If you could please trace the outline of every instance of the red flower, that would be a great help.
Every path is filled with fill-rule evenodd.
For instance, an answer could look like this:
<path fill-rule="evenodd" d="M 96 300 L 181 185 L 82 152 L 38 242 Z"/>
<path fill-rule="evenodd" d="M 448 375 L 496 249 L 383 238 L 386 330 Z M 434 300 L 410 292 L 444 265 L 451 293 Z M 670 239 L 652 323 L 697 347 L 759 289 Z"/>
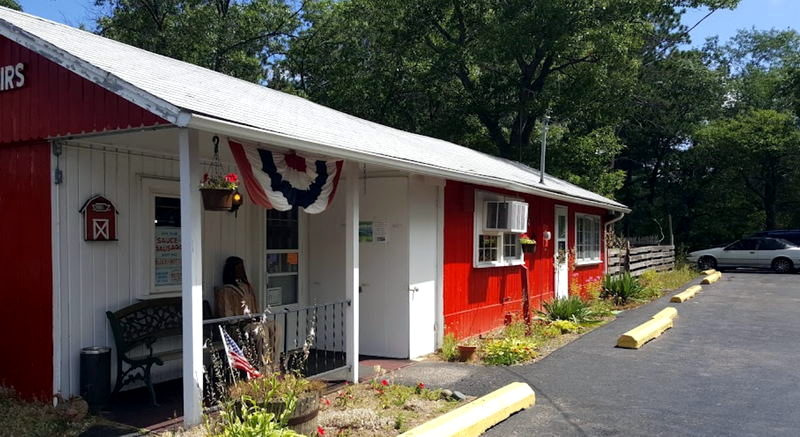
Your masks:
<path fill-rule="evenodd" d="M 202 183 L 204 183 L 208 182 L 209 178 L 209 176 L 206 172 L 203 176 L 202 181 Z"/>
<path fill-rule="evenodd" d="M 325 398 L 324 398 L 321 400 L 324 405 L 329 406 L 331 405 L 331 401 L 329 399 Z"/>
<path fill-rule="evenodd" d="M 317 434 L 320 436 L 324 436 L 325 434 L 325 429 L 323 427 L 319 426 L 317 428 Z"/>
<path fill-rule="evenodd" d="M 389 384 L 389 382 L 385 379 L 381 381 L 381 384 L 384 386 L 388 386 Z"/>
<path fill-rule="evenodd" d="M 420 390 L 425 388 L 425 384 L 421 382 L 416 386 L 420 389 Z"/>
<path fill-rule="evenodd" d="M 227 182 L 234 184 L 238 182 L 238 176 L 234 173 L 229 173 L 225 178 Z"/>

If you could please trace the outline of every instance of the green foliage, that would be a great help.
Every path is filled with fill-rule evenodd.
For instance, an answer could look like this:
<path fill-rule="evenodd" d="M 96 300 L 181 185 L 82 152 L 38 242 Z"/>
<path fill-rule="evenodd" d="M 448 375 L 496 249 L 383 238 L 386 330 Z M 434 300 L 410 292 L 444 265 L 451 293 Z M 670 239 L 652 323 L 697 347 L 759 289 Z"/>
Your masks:
<path fill-rule="evenodd" d="M 524 321 L 520 320 L 516 320 L 508 325 L 503 329 L 503 337 L 510 338 L 524 338 L 527 334 L 528 328 Z"/>
<path fill-rule="evenodd" d="M 698 276 L 698 272 L 692 266 L 685 265 L 675 267 L 673 270 L 660 272 L 650 271 L 646 272 L 638 278 L 645 289 L 654 289 L 660 292 L 676 289 Z"/>
<path fill-rule="evenodd" d="M 17 0 L 0 0 L 0 6 L 6 7 L 12 9 L 20 11 L 22 10 L 21 6 Z"/>
<path fill-rule="evenodd" d="M 277 403 L 282 404 L 282 408 L 276 408 L 274 412 L 278 414 L 277 421 L 282 424 L 286 423 L 296 407 L 298 399 L 305 393 L 322 390 L 324 383 L 317 381 L 311 381 L 293 374 L 282 374 L 275 372 L 264 375 L 260 378 L 238 382 L 231 387 L 229 394 L 231 400 L 228 407 L 238 411 L 240 405 L 245 409 L 249 407 L 256 408 L 264 408 Z"/>
<path fill-rule="evenodd" d="M 602 298 L 611 300 L 618 305 L 623 305 L 634 299 L 638 298 L 643 291 L 643 287 L 639 282 L 637 278 L 627 273 L 619 275 L 607 275 L 604 280 Z"/>
<path fill-rule="evenodd" d="M 285 53 L 287 39 L 295 34 L 301 24 L 299 12 L 293 8 L 291 2 L 278 0 L 221 1 L 199 0 L 166 0 L 156 1 L 118 0 L 95 0 L 96 5 L 108 12 L 97 19 L 97 30 L 101 35 L 158 53 L 192 63 L 253 82 L 263 82 L 275 76 L 275 72 L 264 67 L 272 66 L 276 53 Z"/>
<path fill-rule="evenodd" d="M 448 333 L 444 336 L 440 353 L 443 360 L 452 362 L 457 360 L 459 356 L 458 345 L 458 341 L 456 337 L 452 333 Z"/>
<path fill-rule="evenodd" d="M 261 408 L 243 405 L 242 403 L 240 411 L 224 410 L 220 414 L 220 421 L 211 426 L 209 430 L 209 435 L 213 437 L 302 437 L 302 435 L 282 426 L 277 417 L 273 414 Z"/>
<path fill-rule="evenodd" d="M 483 361 L 488 364 L 493 365 L 511 365 L 529 361 L 537 356 L 536 345 L 531 339 L 525 338 L 503 338 L 501 339 L 495 339 L 487 341 L 483 349 Z"/>
<path fill-rule="evenodd" d="M 565 320 L 556 320 L 552 322 L 549 325 L 559 330 L 561 334 L 576 333 L 581 331 L 582 327 L 577 323 L 573 321 Z"/>
<path fill-rule="evenodd" d="M 569 296 L 571 297 L 555 299 L 551 301 L 543 303 L 544 310 L 542 313 L 547 319 L 552 321 L 561 320 L 573 321 L 579 323 L 593 320 L 596 316 L 590 312 L 590 305 L 577 296 Z"/>

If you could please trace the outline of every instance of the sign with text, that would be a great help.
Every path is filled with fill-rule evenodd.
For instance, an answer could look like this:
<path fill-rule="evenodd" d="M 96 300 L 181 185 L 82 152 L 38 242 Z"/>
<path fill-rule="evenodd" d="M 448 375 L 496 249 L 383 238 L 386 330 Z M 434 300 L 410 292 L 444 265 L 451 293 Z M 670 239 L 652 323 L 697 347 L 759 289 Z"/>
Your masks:
<path fill-rule="evenodd" d="M 13 65 L 8 65 L 0 67 L 0 92 L 14 90 L 23 87 L 25 84 L 25 65 L 22 63 L 18 63 Z"/>
<path fill-rule="evenodd" d="M 155 287 L 181 287 L 181 228 L 169 226 L 157 226 L 155 229 L 155 249 L 154 260 L 155 264 L 154 277 L 154 283 Z"/>

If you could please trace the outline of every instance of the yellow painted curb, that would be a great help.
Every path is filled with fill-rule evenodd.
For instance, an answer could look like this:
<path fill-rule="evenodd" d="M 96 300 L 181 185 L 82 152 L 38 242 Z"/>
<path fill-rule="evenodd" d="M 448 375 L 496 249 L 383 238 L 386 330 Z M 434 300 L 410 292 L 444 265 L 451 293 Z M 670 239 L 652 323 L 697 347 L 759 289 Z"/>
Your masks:
<path fill-rule="evenodd" d="M 658 318 L 670 318 L 668 319 L 673 320 L 677 317 L 678 313 L 676 308 L 672 307 L 667 307 L 662 310 L 656 314 L 652 317 L 653 319 Z"/>
<path fill-rule="evenodd" d="M 673 327 L 673 322 L 672 318 L 664 317 L 655 317 L 620 336 L 617 343 L 617 347 L 638 349 L 647 342 L 659 336 L 665 331 Z"/>
<path fill-rule="evenodd" d="M 704 284 L 709 284 L 713 283 L 717 281 L 721 278 L 722 275 L 721 272 L 716 272 L 706 276 L 702 281 L 701 283 Z"/>
<path fill-rule="evenodd" d="M 521 382 L 516 382 L 510 384 L 410 430 L 400 435 L 400 437 L 446 437 L 450 436 L 467 437 L 479 436 L 489 428 L 504 420 L 517 411 L 531 407 L 535 404 L 535 394 L 529 385 Z"/>
<path fill-rule="evenodd" d="M 709 275 L 714 273 L 717 271 L 714 269 L 708 269 L 701 272 L 704 275 Z"/>
<path fill-rule="evenodd" d="M 684 291 L 676 295 L 671 298 L 670 302 L 682 303 L 694 297 L 698 292 L 702 290 L 702 287 L 699 285 L 695 285 L 688 288 Z"/>

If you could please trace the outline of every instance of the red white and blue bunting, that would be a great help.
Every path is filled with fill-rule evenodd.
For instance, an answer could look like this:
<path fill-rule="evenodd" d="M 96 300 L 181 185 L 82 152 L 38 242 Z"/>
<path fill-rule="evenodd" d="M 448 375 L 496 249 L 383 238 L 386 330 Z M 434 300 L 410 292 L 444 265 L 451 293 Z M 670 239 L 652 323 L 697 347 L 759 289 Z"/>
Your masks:
<path fill-rule="evenodd" d="M 333 200 L 342 170 L 343 161 L 316 157 L 302 156 L 295 153 L 283 153 L 267 150 L 251 144 L 244 144 L 229 140 L 230 148 L 244 182 L 248 195 L 253 202 L 265 208 L 285 211 L 301 206 L 306 213 L 314 214 L 323 212 Z"/>

